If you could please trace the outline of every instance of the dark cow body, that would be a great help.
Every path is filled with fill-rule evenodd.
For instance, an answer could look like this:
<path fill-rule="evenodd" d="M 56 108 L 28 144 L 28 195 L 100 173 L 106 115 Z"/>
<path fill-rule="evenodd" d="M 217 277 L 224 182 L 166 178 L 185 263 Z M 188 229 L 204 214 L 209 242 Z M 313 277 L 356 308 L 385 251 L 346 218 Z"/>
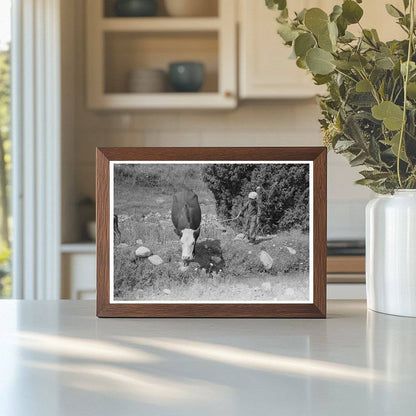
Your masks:
<path fill-rule="evenodd" d="M 119 222 L 118 217 L 115 213 L 114 215 L 113 223 L 114 233 L 114 238 L 116 241 L 117 237 L 119 241 L 121 238 L 121 233 L 119 229 Z"/>
<path fill-rule="evenodd" d="M 184 230 L 188 230 L 192 230 L 194 239 L 192 252 L 194 256 L 195 250 L 196 241 L 199 236 L 201 220 L 201 211 L 197 195 L 190 189 L 185 187 L 174 194 L 173 198 L 172 211 L 171 215 L 176 234 L 181 238 L 183 249 L 182 256 L 184 260 L 191 260 L 193 256 L 184 255 L 186 247 L 184 245 L 189 244 L 187 239 L 184 238 Z M 185 232 L 189 234 L 189 231 Z"/>

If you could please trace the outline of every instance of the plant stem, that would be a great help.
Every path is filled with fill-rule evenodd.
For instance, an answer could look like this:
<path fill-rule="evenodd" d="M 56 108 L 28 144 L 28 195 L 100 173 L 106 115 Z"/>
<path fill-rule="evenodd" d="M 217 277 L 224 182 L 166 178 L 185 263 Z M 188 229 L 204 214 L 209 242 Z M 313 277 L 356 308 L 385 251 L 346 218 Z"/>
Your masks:
<path fill-rule="evenodd" d="M 406 63 L 406 70 L 404 78 L 404 88 L 403 86 L 404 94 L 404 107 L 403 111 L 402 124 L 400 132 L 400 136 L 398 152 L 397 161 L 397 172 L 398 180 L 400 188 L 403 188 L 400 170 L 400 158 L 402 153 L 402 149 L 403 143 L 406 124 L 407 93 L 407 86 L 409 78 L 409 70 L 413 47 L 414 25 L 414 6 L 415 0 L 410 0 L 410 25 L 408 47 L 408 51 Z"/>

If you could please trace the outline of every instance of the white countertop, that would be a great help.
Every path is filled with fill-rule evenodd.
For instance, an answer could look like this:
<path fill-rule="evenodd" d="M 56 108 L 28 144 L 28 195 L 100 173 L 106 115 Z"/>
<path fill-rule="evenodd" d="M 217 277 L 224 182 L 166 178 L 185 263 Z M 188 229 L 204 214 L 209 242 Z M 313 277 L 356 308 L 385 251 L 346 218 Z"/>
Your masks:
<path fill-rule="evenodd" d="M 95 319 L 95 303 L 86 301 L 29 302 L 25 301 L 0 301 L 0 416 L 21 416 L 113 415 L 117 416 L 158 415 L 199 416 L 258 415 L 349 415 L 416 415 L 416 319 L 395 317 L 366 311 L 365 303 L 360 301 L 330 301 L 328 320 L 203 319 Z"/>

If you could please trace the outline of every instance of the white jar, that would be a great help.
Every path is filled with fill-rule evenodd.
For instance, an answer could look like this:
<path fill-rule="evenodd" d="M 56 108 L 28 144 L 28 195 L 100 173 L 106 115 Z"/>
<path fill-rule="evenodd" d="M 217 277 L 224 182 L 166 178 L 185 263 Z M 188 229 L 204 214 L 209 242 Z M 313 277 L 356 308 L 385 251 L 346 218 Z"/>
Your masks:
<path fill-rule="evenodd" d="M 375 311 L 389 314 L 416 317 L 416 190 L 397 190 L 394 195 L 380 196 L 370 201 L 366 208 L 366 274 L 367 302 L 368 308 Z"/>

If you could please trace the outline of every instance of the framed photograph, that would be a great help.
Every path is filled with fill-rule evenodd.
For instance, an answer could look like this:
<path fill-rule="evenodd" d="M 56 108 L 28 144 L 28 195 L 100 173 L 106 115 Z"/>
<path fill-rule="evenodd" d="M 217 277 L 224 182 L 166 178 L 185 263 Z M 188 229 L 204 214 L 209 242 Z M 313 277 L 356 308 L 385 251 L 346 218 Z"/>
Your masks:
<path fill-rule="evenodd" d="M 320 147 L 244 147 L 236 148 L 97 148 L 97 317 L 264 317 L 325 318 L 326 311 L 326 148 Z"/>

